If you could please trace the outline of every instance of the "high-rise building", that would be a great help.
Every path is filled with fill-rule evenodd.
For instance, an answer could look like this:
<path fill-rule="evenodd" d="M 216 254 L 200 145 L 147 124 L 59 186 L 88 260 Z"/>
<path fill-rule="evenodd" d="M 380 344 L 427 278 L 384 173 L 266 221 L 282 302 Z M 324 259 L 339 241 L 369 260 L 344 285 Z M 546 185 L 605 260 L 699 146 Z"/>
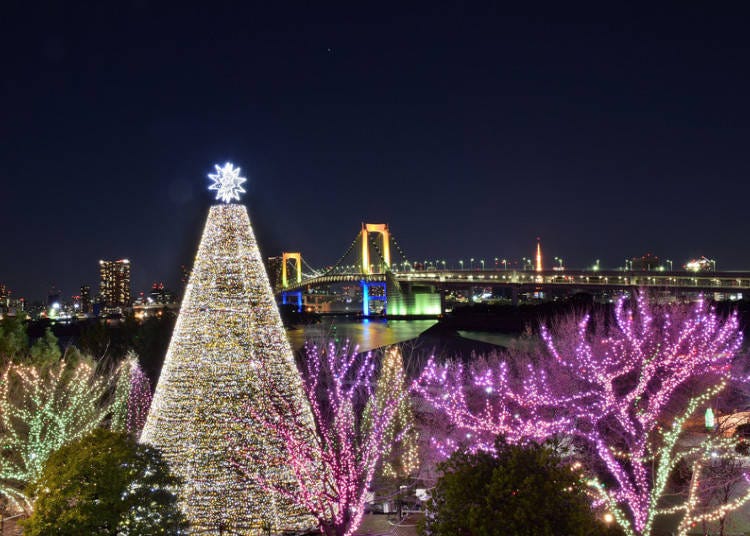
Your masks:
<path fill-rule="evenodd" d="M 131 303 L 131 265 L 128 259 L 114 261 L 100 260 L 100 289 L 99 293 L 102 306 L 106 309 L 125 308 L 130 307 Z"/>
<path fill-rule="evenodd" d="M 89 314 L 92 312 L 92 303 L 90 289 L 90 285 L 82 285 L 80 289 L 80 309 L 82 313 Z"/>

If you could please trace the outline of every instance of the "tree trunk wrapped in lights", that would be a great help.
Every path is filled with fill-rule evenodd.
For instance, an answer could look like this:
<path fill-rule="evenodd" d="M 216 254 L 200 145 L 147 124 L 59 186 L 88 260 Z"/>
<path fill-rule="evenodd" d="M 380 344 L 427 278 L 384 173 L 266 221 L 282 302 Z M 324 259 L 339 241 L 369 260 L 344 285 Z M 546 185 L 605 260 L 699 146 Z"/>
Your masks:
<path fill-rule="evenodd" d="M 253 478 L 265 488 L 294 502 L 315 515 L 321 530 L 328 536 L 350 536 L 361 522 L 370 486 L 384 451 L 390 450 L 390 442 L 400 439 L 388 434 L 400 404 L 407 395 L 407 390 L 394 389 L 375 397 L 375 366 L 372 353 L 361 355 L 331 343 L 326 347 L 309 346 L 306 351 L 304 385 L 307 402 L 286 396 L 283 390 L 269 386 L 263 404 L 245 406 L 245 415 L 237 419 L 249 431 L 258 422 L 282 441 L 275 455 L 274 464 L 287 459 L 297 479 L 297 486 L 289 486 L 258 473 L 255 468 L 265 460 L 251 444 L 237 443 L 235 464 L 239 472 Z M 308 407 L 312 408 L 316 428 L 312 431 L 306 422 Z M 398 382 L 404 381 L 402 368 L 392 379 Z M 367 421 L 363 416 L 365 406 L 369 407 Z"/>
<path fill-rule="evenodd" d="M 312 426 L 292 352 L 284 330 L 245 207 L 237 204 L 211 206 L 186 291 L 141 440 L 159 448 L 177 475 L 183 479 L 182 506 L 195 533 L 213 533 L 225 530 L 241 534 L 264 534 L 269 527 L 274 532 L 314 527 L 314 520 L 292 502 L 267 491 L 252 478 L 241 479 L 231 465 L 229 449 L 232 442 L 240 441 L 262 462 L 248 469 L 250 476 L 258 475 L 281 486 L 296 486 L 295 477 L 286 460 L 277 456 L 278 446 L 261 421 L 250 422 L 247 426 L 236 423 L 234 416 L 244 404 L 263 405 L 268 393 L 259 376 L 261 370 L 268 374 L 270 386 L 301 408 L 297 419 Z"/>
<path fill-rule="evenodd" d="M 83 437 L 102 424 L 112 412 L 113 406 L 111 393 L 122 369 L 106 376 L 97 373 L 93 364 L 85 360 L 72 364 L 63 360 L 42 369 L 31 365 L 8 365 L 0 377 L 0 497 L 11 511 L 29 511 L 34 499 L 26 495 L 26 489 L 40 474 L 50 454 L 67 443 Z"/>
<path fill-rule="evenodd" d="M 657 515 L 681 514 L 680 534 L 699 521 L 716 519 L 750 500 L 746 492 L 713 511 L 700 506 L 701 469 L 712 456 L 736 456 L 734 441 L 708 436 L 693 448 L 682 443 L 686 422 L 722 392 L 731 377 L 730 369 L 742 342 L 736 314 L 723 320 L 701 300 L 692 307 L 652 307 L 641 294 L 630 307 L 623 298 L 615 304 L 614 319 L 602 314 L 575 319 L 571 316 L 551 329 L 542 326 L 543 349 L 528 355 L 514 355 L 506 361 L 490 360 L 469 368 L 456 363 L 443 366 L 430 362 L 417 387 L 424 398 L 445 413 L 457 431 L 457 440 L 440 445 L 448 452 L 462 443 L 474 449 L 490 449 L 492 437 L 501 433 L 510 441 L 539 440 L 558 434 L 572 438 L 579 448 L 596 504 L 608 508 L 628 535 L 650 535 Z M 677 505 L 665 503 L 670 477 L 681 462 L 693 467 L 694 478 L 687 499 Z"/>
<path fill-rule="evenodd" d="M 419 468 L 419 453 L 418 448 L 419 436 L 415 426 L 415 419 L 405 373 L 402 351 L 398 346 L 392 346 L 385 350 L 381 361 L 380 372 L 375 389 L 373 402 L 366 407 L 364 417 L 366 426 L 371 425 L 373 409 L 385 406 L 389 400 L 395 396 L 400 396 L 401 400 L 392 420 L 385 430 L 383 440 L 383 459 L 381 473 L 386 479 L 401 481 L 409 477 L 414 476 Z"/>

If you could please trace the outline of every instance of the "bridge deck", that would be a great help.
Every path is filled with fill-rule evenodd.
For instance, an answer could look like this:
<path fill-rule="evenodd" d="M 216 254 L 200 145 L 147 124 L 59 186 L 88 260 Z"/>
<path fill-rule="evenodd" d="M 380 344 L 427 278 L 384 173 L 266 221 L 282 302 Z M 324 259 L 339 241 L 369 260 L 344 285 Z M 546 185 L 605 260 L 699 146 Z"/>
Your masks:
<path fill-rule="evenodd" d="M 750 272 L 642 272 L 620 271 L 545 271 L 541 272 L 506 270 L 429 270 L 425 271 L 391 272 L 394 279 L 401 283 L 433 285 L 443 288 L 462 286 L 488 286 L 561 288 L 566 287 L 595 288 L 653 288 L 696 291 L 727 292 L 735 292 L 750 291 Z M 297 290 L 303 288 L 321 286 L 339 283 L 354 283 L 364 280 L 370 282 L 386 280 L 386 274 L 377 274 L 341 273 L 309 278 L 279 290 Z"/>

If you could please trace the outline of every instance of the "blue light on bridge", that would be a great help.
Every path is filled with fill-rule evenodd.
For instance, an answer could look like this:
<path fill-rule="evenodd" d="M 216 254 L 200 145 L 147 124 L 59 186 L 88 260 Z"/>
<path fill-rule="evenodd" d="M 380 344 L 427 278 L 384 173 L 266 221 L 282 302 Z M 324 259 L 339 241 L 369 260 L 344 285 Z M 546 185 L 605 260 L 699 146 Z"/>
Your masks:
<path fill-rule="evenodd" d="M 282 304 L 286 304 L 290 303 L 289 297 L 296 297 L 296 301 L 298 309 L 298 313 L 303 311 L 303 296 L 302 291 L 283 291 L 282 294 Z"/>
<path fill-rule="evenodd" d="M 364 280 L 360 280 L 360 284 L 362 288 L 362 310 L 364 316 L 370 316 L 370 301 L 374 300 L 382 301 L 387 304 L 387 291 L 385 282 L 368 282 Z M 382 295 L 371 295 L 370 291 L 372 287 L 377 287 L 382 288 Z"/>

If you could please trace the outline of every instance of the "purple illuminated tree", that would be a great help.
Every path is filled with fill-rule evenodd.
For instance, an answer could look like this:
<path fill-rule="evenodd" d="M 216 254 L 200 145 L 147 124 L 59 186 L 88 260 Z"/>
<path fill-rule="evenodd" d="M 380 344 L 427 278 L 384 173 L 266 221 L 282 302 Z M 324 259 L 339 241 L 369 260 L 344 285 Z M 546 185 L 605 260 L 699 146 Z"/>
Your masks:
<path fill-rule="evenodd" d="M 303 384 L 308 405 L 302 405 L 279 392 L 267 371 L 259 369 L 265 397 L 258 397 L 255 405 L 245 405 L 246 415 L 238 419 L 245 427 L 263 427 L 277 439 L 275 452 L 261 452 L 249 445 L 235 443 L 235 466 L 243 476 L 255 473 L 246 469 L 259 464 L 277 465 L 276 461 L 285 460 L 296 476 L 297 486 L 280 483 L 270 475 L 253 476 L 263 488 L 286 497 L 315 516 L 322 532 L 329 536 L 350 536 L 361 522 L 371 483 L 384 451 L 391 445 L 385 445 L 388 429 L 406 392 L 394 390 L 388 395 L 375 396 L 376 365 L 373 353 L 359 354 L 345 346 L 339 349 L 332 343 L 325 347 L 307 346 Z"/>
<path fill-rule="evenodd" d="M 135 353 L 130 352 L 119 366 L 117 370 L 117 382 L 111 426 L 113 430 L 127 432 L 139 437 L 144 425 L 150 408 L 152 397 L 150 381 L 142 369 Z"/>
<path fill-rule="evenodd" d="M 130 372 L 130 388 L 127 403 L 126 430 L 129 432 L 139 436 L 145 424 L 151 404 L 152 398 L 151 384 L 149 379 L 137 361 L 136 362 Z"/>
<path fill-rule="evenodd" d="M 693 306 L 654 307 L 640 294 L 631 305 L 625 298 L 617 301 L 612 318 L 602 313 L 567 317 L 550 327 L 541 326 L 542 344 L 538 350 L 485 360 L 473 366 L 429 363 L 417 387 L 422 396 L 445 413 L 455 430 L 454 438 L 438 445 L 448 453 L 462 443 L 472 450 L 491 448 L 491 438 L 501 433 L 510 443 L 558 436 L 570 439 L 583 465 L 595 505 L 608 509 L 628 535 L 651 535 L 655 518 L 663 514 L 681 514 L 680 534 L 700 521 L 718 519 L 727 509 L 709 511 L 698 504 L 701 469 L 712 456 L 732 456 L 734 441 L 714 436 L 704 436 L 694 445 L 681 440 L 687 421 L 725 388 L 742 341 L 736 315 L 723 319 L 701 300 Z M 671 477 L 678 465 L 686 463 L 693 468 L 692 489 L 679 504 L 665 502 Z M 729 503 L 734 509 L 750 499 L 746 492 Z"/>

